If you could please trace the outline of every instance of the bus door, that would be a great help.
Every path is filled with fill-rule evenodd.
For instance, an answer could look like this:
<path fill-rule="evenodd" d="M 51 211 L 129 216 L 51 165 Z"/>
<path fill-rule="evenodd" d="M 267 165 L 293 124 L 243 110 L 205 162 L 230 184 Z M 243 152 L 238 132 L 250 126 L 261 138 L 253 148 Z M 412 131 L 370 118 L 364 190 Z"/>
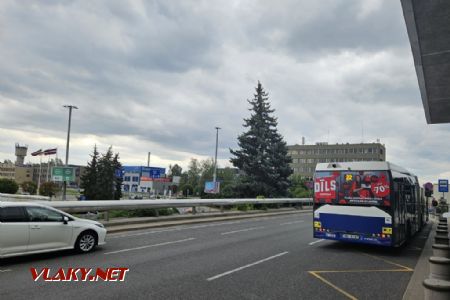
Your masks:
<path fill-rule="evenodd" d="M 398 182 L 394 182 L 394 196 L 396 204 L 396 210 L 395 208 L 396 215 L 397 215 L 395 219 L 396 219 L 398 223 L 396 224 L 397 230 L 397 241 L 403 241 L 405 238 L 405 226 L 406 228 L 405 219 L 405 215 L 406 211 L 405 210 L 405 200 L 403 188 L 403 184 L 401 184 Z"/>

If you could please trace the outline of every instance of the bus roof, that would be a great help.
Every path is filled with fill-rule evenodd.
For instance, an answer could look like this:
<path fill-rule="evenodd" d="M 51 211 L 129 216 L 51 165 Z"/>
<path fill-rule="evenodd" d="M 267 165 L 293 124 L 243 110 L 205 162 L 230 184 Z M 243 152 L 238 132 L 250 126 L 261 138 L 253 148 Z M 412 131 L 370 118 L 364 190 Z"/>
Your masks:
<path fill-rule="evenodd" d="M 316 171 L 334 171 L 332 170 L 341 171 L 346 171 L 350 170 L 357 171 L 385 171 L 389 170 L 413 176 L 415 175 L 405 169 L 401 167 L 386 161 L 364 161 L 360 162 L 343 162 L 321 163 L 316 164 Z"/>

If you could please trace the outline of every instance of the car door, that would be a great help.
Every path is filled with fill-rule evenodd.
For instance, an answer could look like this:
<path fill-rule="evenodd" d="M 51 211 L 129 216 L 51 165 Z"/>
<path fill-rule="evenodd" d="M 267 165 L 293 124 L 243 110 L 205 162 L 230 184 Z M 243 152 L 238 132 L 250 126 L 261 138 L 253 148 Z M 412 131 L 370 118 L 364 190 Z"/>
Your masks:
<path fill-rule="evenodd" d="M 66 224 L 63 221 L 63 214 L 54 210 L 48 208 L 37 206 L 27 206 L 26 209 L 29 219 L 29 230 L 30 234 L 29 243 L 29 251 L 36 251 L 71 247 L 73 228 L 70 222 Z"/>
<path fill-rule="evenodd" d="M 28 248 L 29 238 L 29 228 L 28 219 L 23 207 L 8 207 L 0 207 L 0 256 L 6 256 L 14 254 L 18 254 L 27 252 Z"/>

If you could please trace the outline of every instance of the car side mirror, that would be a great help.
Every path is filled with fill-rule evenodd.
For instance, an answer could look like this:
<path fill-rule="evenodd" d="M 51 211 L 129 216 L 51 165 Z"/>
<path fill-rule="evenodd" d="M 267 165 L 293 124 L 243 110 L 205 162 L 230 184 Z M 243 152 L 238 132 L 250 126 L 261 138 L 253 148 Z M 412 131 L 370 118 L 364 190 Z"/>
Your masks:
<path fill-rule="evenodd" d="M 67 216 L 63 216 L 63 222 L 64 224 L 68 224 L 69 218 Z"/>

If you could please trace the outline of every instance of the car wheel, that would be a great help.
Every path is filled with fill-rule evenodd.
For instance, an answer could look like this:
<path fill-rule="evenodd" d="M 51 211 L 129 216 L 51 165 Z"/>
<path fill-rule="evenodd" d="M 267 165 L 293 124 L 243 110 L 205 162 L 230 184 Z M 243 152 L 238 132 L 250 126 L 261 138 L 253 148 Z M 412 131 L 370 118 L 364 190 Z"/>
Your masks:
<path fill-rule="evenodd" d="M 80 252 L 86 253 L 92 251 L 95 247 L 97 243 L 97 237 L 95 233 L 91 231 L 88 231 L 81 233 L 76 242 L 75 248 Z"/>

